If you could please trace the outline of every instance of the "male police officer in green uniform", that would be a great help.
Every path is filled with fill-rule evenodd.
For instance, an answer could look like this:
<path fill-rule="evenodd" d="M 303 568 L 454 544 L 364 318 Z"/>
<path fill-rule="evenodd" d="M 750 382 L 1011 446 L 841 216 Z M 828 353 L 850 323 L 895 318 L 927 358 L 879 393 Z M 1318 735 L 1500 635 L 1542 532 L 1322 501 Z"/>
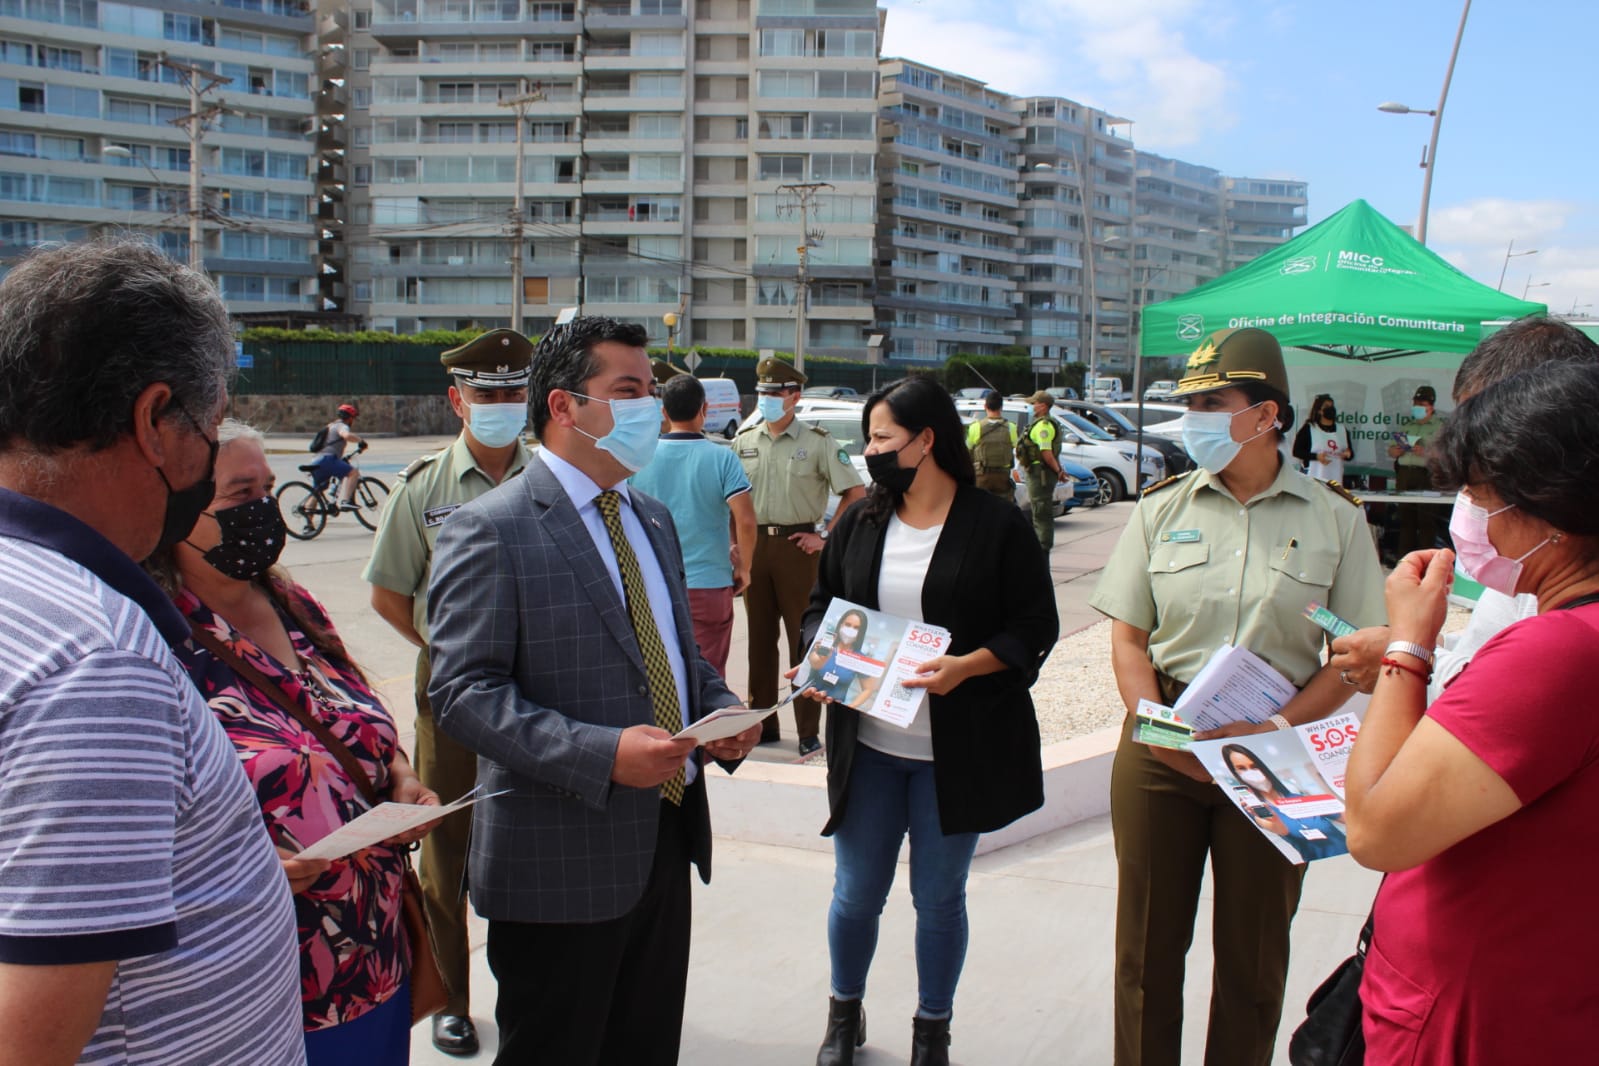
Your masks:
<path fill-rule="evenodd" d="M 1432 488 L 1428 465 L 1430 441 L 1443 426 L 1445 419 L 1435 411 L 1436 393 L 1431 385 L 1421 385 L 1415 391 L 1409 418 L 1400 425 L 1405 437 L 1403 445 L 1398 440 L 1388 446 L 1387 454 L 1395 460 L 1396 489 L 1401 492 L 1425 491 Z M 1397 555 L 1402 556 L 1414 550 L 1432 549 L 1436 538 L 1436 517 L 1442 509 L 1428 504 L 1402 504 L 1398 506 L 1400 521 Z"/>
<path fill-rule="evenodd" d="M 1054 537 L 1054 491 L 1062 473 L 1058 458 L 1061 448 L 1059 429 L 1051 414 L 1055 399 L 1046 391 L 1040 390 L 1030 398 L 1034 416 L 1018 446 L 1020 456 L 1024 458 L 1031 509 L 1035 533 L 1046 554 L 1052 549 Z"/>
<path fill-rule="evenodd" d="M 440 356 L 453 381 L 448 391 L 451 408 L 464 424 L 460 436 L 446 449 L 417 459 L 402 473 L 384 510 L 364 577 L 372 586 L 371 605 L 396 631 L 419 648 L 415 684 L 417 709 L 415 765 L 422 780 L 448 804 L 475 786 L 477 756 L 436 728 L 426 694 L 429 677 L 427 591 L 433 545 L 448 514 L 522 471 L 530 453 L 520 439 L 526 424 L 532 346 L 524 336 L 507 329 L 496 329 Z M 466 1056 L 478 1051 L 478 1040 L 469 1012 L 469 951 L 463 883 L 471 819 L 470 810 L 450 815 L 426 838 L 419 870 L 439 964 L 452 994 L 444 1012 L 433 1019 L 433 1043 L 444 1052 Z"/>
<path fill-rule="evenodd" d="M 1111 773 L 1111 814 L 1118 869 L 1114 1062 L 1119 1066 L 1176 1066 L 1182 1055 L 1184 959 L 1192 939 L 1207 855 L 1213 875 L 1213 976 L 1206 1063 L 1266 1066 L 1272 1058 L 1287 972 L 1290 923 L 1298 905 L 1305 867 L 1289 863 L 1190 754 L 1134 741 L 1132 709 L 1142 697 L 1169 706 L 1223 643 L 1249 649 L 1300 690 L 1269 723 L 1228 725 L 1222 731 L 1259 756 L 1264 737 L 1245 736 L 1318 720 L 1338 709 L 1356 690 L 1322 662 L 1325 635 L 1301 615 L 1313 600 L 1357 626 L 1381 624 L 1385 617 L 1381 571 L 1360 505 L 1338 484 L 1313 480 L 1282 461 L 1282 432 L 1293 424 L 1279 342 L 1261 329 L 1238 329 L 1215 333 L 1194 353 L 1174 395 L 1189 402 L 1183 435 L 1201 468 L 1150 487 L 1139 501 L 1088 602 L 1112 619 L 1112 662 L 1128 712 Z"/>
<path fill-rule="evenodd" d="M 778 641 L 780 621 L 787 642 L 789 666 L 800 663 L 801 623 L 818 570 L 818 557 L 827 536 L 821 525 L 830 491 L 840 496 L 833 521 L 865 492 L 844 448 L 827 431 L 796 419 L 793 411 L 807 377 L 787 364 L 768 357 L 757 365 L 757 405 L 765 420 L 738 434 L 733 445 L 751 485 L 758 532 L 747 592 L 749 707 L 771 707 L 778 701 Z M 807 755 L 819 748 L 820 706 L 812 700 L 794 700 L 800 755 Z M 781 739 L 775 713 L 763 725 L 762 743 Z"/>
<path fill-rule="evenodd" d="M 975 421 L 968 427 L 967 444 L 972 456 L 977 486 L 1009 502 L 1014 502 L 1014 489 L 1011 477 L 1012 464 L 1018 437 L 1016 426 L 1004 417 L 1002 399 L 997 391 L 990 390 L 985 397 L 985 418 Z"/>

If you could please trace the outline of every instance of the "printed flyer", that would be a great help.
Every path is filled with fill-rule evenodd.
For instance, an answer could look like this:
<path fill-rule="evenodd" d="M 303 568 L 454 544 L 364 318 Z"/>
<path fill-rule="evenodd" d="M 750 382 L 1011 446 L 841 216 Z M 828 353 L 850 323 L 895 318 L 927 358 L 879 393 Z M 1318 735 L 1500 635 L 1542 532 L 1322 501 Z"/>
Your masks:
<path fill-rule="evenodd" d="M 1216 740 L 1190 742 L 1188 748 L 1250 821 L 1290 860 L 1296 864 L 1348 853 L 1344 823 L 1344 778 L 1349 754 L 1359 730 L 1359 715 L 1346 711 L 1319 721 L 1291 729 Z"/>
<path fill-rule="evenodd" d="M 903 728 L 911 724 L 925 700 L 925 689 L 904 686 L 903 681 L 913 676 L 922 664 L 947 652 L 951 633 L 941 627 L 881 612 L 836 598 L 829 604 L 814 642 L 803 659 L 794 683 L 796 689 L 814 689 L 825 699 L 842 703 L 873 717 Z"/>

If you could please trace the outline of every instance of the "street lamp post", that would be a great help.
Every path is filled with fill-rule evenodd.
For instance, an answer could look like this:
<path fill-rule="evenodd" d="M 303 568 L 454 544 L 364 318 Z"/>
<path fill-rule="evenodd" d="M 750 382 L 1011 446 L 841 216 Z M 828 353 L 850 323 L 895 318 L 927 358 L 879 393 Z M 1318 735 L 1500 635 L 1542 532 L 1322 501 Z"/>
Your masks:
<path fill-rule="evenodd" d="M 671 366 L 676 331 L 679 321 L 679 315 L 674 312 L 668 312 L 662 315 L 662 323 L 666 326 L 668 343 L 667 350 L 667 363 Z"/>
<path fill-rule="evenodd" d="M 1440 129 L 1448 93 L 1472 0 L 1465 0 L 1437 106 L 1431 110 L 1412 109 L 1403 104 L 1391 102 L 1382 103 L 1378 109 L 1387 113 L 1401 114 L 1414 113 L 1430 115 L 1433 119 L 1430 141 L 1421 164 L 1425 172 L 1416 235 L 1418 241 L 1424 245 L 1426 241 L 1429 205 Z"/>
<path fill-rule="evenodd" d="M 1531 255 L 1539 253 L 1537 249 L 1526 250 L 1521 252 L 1513 252 L 1514 239 L 1512 238 L 1509 242 L 1502 266 L 1501 275 L 1497 287 L 1499 291 L 1502 291 L 1509 260 L 1515 257 Z"/>
<path fill-rule="evenodd" d="M 1526 300 L 1531 288 L 1536 287 L 1546 287 L 1551 285 L 1551 282 L 1533 282 L 1530 275 L 1524 287 L 1522 300 Z"/>
<path fill-rule="evenodd" d="M 514 182 L 512 229 L 512 303 L 511 328 L 518 333 L 524 333 L 524 311 L 525 297 L 524 264 L 525 209 L 524 196 L 525 144 L 527 109 L 534 103 L 544 101 L 545 95 L 537 82 L 530 91 L 524 91 L 513 97 L 500 99 L 497 105 L 514 110 L 516 116 Z"/>

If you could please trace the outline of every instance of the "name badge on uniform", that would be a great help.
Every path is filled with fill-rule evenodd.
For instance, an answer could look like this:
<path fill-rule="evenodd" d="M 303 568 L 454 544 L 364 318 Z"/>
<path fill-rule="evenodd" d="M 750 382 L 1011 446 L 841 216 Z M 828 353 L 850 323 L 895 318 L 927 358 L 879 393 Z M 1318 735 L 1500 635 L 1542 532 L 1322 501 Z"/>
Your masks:
<path fill-rule="evenodd" d="M 807 459 L 807 451 L 802 448 L 796 450 L 793 457 L 797 461 Z"/>
<path fill-rule="evenodd" d="M 836 672 L 823 673 L 823 678 L 825 682 L 831 685 L 836 685 L 840 679 Z"/>
<path fill-rule="evenodd" d="M 759 453 L 756 448 L 750 447 L 752 448 L 744 448 L 740 449 L 739 454 L 741 458 L 757 458 Z"/>
<path fill-rule="evenodd" d="M 1161 543 L 1194 543 L 1202 541 L 1202 533 L 1199 529 L 1169 530 L 1164 532 L 1159 537 Z"/>
<path fill-rule="evenodd" d="M 461 506 L 460 504 L 452 504 L 437 507 L 426 510 L 423 515 L 425 527 L 430 528 L 441 525 L 450 514 Z"/>

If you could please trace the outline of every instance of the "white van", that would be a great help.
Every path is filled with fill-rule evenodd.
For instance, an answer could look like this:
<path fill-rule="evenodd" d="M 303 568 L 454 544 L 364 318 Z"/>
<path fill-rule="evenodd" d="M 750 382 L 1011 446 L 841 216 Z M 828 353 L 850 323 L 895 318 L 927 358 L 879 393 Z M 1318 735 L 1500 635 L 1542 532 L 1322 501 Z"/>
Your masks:
<path fill-rule="evenodd" d="M 720 434 L 729 441 L 737 434 L 741 416 L 741 402 L 736 382 L 727 378 L 699 379 L 706 393 L 707 412 L 704 430 L 709 434 Z"/>
<path fill-rule="evenodd" d="M 1087 400 L 1105 403 L 1123 401 L 1127 398 L 1123 391 L 1123 383 L 1119 377 L 1102 376 L 1093 378 L 1088 388 Z"/>

